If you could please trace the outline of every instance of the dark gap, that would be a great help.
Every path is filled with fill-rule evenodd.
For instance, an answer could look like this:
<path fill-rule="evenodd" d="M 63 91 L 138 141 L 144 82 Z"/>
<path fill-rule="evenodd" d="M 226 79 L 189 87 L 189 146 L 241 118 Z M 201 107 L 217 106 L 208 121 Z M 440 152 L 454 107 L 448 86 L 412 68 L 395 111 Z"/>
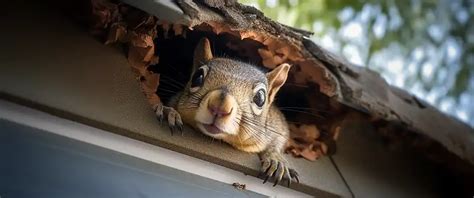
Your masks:
<path fill-rule="evenodd" d="M 217 36 L 207 24 L 195 27 L 193 31 L 186 30 L 185 37 L 182 35 L 176 35 L 171 27 L 165 35 L 165 30 L 160 25 L 158 28 L 158 35 L 154 42 L 156 54 L 159 58 L 159 64 L 150 66 L 150 70 L 160 74 L 160 83 L 157 92 L 163 102 L 167 104 L 172 96 L 183 89 L 190 77 L 192 70 L 193 55 L 194 49 L 201 38 L 205 37 L 210 40 L 213 53 L 215 57 L 225 57 L 246 62 L 267 70 L 262 64 L 262 58 L 259 56 L 258 49 L 266 47 L 262 44 L 250 39 L 242 39 L 229 33 L 222 33 Z M 329 103 L 330 98 L 318 91 L 320 86 L 314 83 L 296 84 L 294 83 L 293 75 L 290 74 L 287 83 L 281 88 L 277 97 L 275 103 L 285 115 L 290 123 L 301 124 L 317 124 L 323 139 L 330 135 L 327 121 L 327 117 L 334 117 Z M 300 66 L 293 64 L 293 69 L 289 72 L 294 72 L 298 70 Z"/>
<path fill-rule="evenodd" d="M 255 51 L 263 45 L 247 38 L 243 40 L 227 33 L 217 35 L 210 30 L 208 26 L 199 26 L 193 31 L 186 30 L 186 39 L 181 35 L 175 36 L 174 32 L 171 28 L 166 35 L 162 27 L 158 27 L 158 36 L 155 40 L 156 48 L 156 55 L 159 56 L 159 64 L 150 66 L 150 70 L 160 74 L 160 84 L 157 93 L 166 105 L 172 95 L 171 91 L 178 92 L 182 90 L 180 86 L 185 85 L 189 79 L 192 71 L 193 53 L 196 46 L 201 38 L 205 37 L 210 40 L 214 57 L 225 57 L 253 64 L 262 67 L 261 64 L 262 61 L 260 57 L 255 57 L 243 56 L 240 54 L 259 54 Z M 239 47 L 243 45 L 252 47 L 245 48 Z M 253 49 L 254 51 L 248 52 Z"/>

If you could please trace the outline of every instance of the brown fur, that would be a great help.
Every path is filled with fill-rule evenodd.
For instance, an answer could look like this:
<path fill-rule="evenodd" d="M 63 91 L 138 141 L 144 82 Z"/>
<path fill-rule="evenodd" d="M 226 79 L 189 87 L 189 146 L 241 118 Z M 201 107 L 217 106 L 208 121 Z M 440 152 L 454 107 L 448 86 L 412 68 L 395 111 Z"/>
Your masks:
<path fill-rule="evenodd" d="M 171 100 L 169 106 L 175 109 L 184 122 L 212 137 L 221 139 L 242 151 L 258 153 L 262 161 L 262 170 L 268 178 L 274 178 L 275 184 L 286 178 L 289 184 L 292 178 L 298 180 L 296 171 L 288 167 L 288 163 L 283 156 L 283 149 L 289 137 L 289 130 L 288 125 L 283 115 L 277 107 L 272 104 L 276 94 L 285 81 L 290 65 L 282 64 L 269 73 L 265 73 L 253 65 L 225 58 L 213 58 L 210 49 L 210 42 L 204 38 L 196 48 L 194 60 L 193 73 L 203 66 L 209 68 L 202 84 L 197 91 L 191 91 L 191 81 L 186 85 L 185 89 Z M 253 101 L 257 85 L 265 88 L 266 103 L 259 109 Z M 210 133 L 207 127 L 215 125 L 220 133 Z"/>

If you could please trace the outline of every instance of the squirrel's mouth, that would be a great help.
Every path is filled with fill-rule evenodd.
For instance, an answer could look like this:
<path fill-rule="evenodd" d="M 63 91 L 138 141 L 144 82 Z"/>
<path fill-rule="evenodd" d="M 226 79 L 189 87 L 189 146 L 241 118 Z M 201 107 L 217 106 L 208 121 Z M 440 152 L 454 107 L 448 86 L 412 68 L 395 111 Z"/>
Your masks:
<path fill-rule="evenodd" d="M 202 125 L 206 131 L 207 132 L 211 134 L 217 134 L 224 133 L 224 131 L 223 131 L 216 126 L 217 125 L 211 124 L 202 124 Z"/>
<path fill-rule="evenodd" d="M 197 123 L 196 127 L 203 133 L 206 135 L 216 138 L 220 139 L 226 137 L 226 135 L 232 134 L 232 132 L 227 130 L 228 129 L 224 126 L 223 126 L 216 122 L 210 123 L 197 122 Z"/>

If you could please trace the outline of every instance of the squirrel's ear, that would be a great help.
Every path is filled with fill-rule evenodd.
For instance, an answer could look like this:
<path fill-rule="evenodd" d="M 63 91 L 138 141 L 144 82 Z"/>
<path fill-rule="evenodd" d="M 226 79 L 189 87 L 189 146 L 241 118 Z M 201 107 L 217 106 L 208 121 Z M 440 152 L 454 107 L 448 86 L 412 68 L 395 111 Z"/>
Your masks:
<path fill-rule="evenodd" d="M 266 75 L 269 85 L 268 90 L 269 88 L 269 99 L 270 103 L 274 101 L 273 100 L 276 94 L 280 88 L 285 82 L 286 80 L 291 66 L 287 63 L 283 63 L 278 66 L 270 72 L 269 71 Z"/>
<path fill-rule="evenodd" d="M 193 63 L 193 67 L 195 68 L 212 59 L 213 57 L 210 45 L 210 41 L 206 38 L 205 37 L 201 39 L 198 44 L 194 51 Z"/>

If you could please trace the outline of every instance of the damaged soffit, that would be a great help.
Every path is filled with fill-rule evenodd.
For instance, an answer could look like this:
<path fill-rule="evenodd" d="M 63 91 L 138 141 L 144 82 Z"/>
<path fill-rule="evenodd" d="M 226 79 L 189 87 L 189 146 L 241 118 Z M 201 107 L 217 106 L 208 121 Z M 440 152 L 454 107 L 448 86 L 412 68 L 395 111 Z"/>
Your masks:
<path fill-rule="evenodd" d="M 286 61 L 297 66 L 292 72 L 289 81 L 296 84 L 313 83 L 317 84 L 316 90 L 328 97 L 366 115 L 365 119 L 373 123 L 382 135 L 397 141 L 407 141 L 430 157 L 440 161 L 451 159 L 457 160 L 471 171 L 474 163 L 474 130 L 462 122 L 442 113 L 434 107 L 428 104 L 405 91 L 388 85 L 379 74 L 368 69 L 354 65 L 332 54 L 319 46 L 309 39 L 310 32 L 289 27 L 273 21 L 266 17 L 258 9 L 240 4 L 232 0 L 219 1 L 215 0 L 178 0 L 174 2 L 168 1 L 138 1 L 124 0 L 124 2 L 143 10 L 161 19 L 160 25 L 175 32 L 191 31 L 205 24 L 214 33 L 218 35 L 224 33 L 232 35 L 242 40 L 251 40 L 262 44 L 257 52 L 261 59 L 262 65 L 270 69 Z M 148 80 L 141 81 L 143 87 L 151 104 L 161 101 L 152 94 L 157 88 L 160 77 L 142 70 L 140 76 L 149 76 Z M 148 58 L 147 66 L 155 59 L 152 53 Z M 152 46 L 152 39 L 150 45 L 144 44 L 144 48 Z M 352 119 L 353 115 L 348 117 L 339 119 Z M 339 135 L 335 133 L 333 137 Z"/>

